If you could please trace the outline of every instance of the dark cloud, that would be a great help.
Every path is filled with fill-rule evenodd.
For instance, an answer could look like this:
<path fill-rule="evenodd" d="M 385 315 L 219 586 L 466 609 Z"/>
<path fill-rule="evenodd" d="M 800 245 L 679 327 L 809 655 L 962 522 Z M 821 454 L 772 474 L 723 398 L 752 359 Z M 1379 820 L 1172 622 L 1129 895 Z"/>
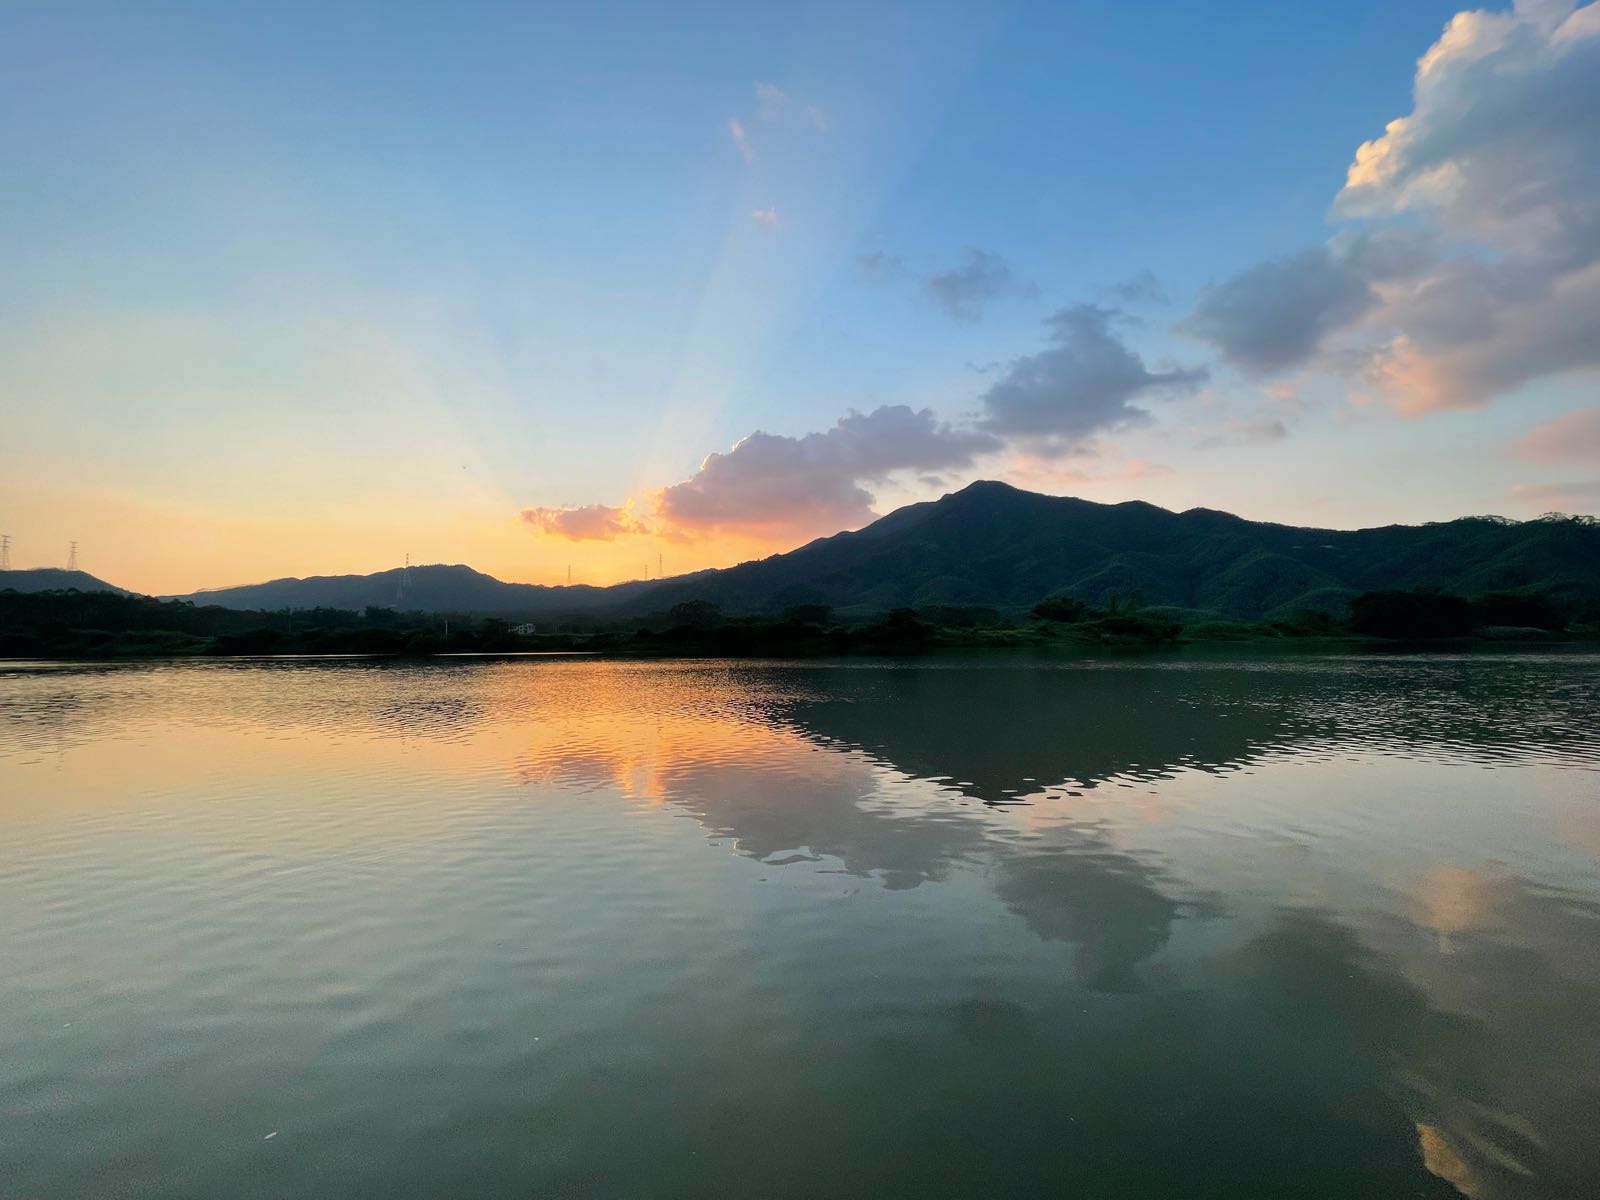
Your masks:
<path fill-rule="evenodd" d="M 1227 359 L 1255 373 L 1269 373 L 1295 367 L 1313 357 L 1326 337 L 1375 306 L 1377 297 L 1359 273 L 1327 247 L 1318 248 L 1260 264 L 1206 290 L 1181 329 L 1213 345 Z"/>
<path fill-rule="evenodd" d="M 1332 259 L 1375 287 L 1393 283 L 1403 283 L 1423 275 L 1438 264 L 1446 255 L 1448 247 L 1436 231 L 1418 227 L 1372 226 L 1344 229 L 1328 242 L 1327 250 Z"/>
<path fill-rule="evenodd" d="M 1062 309 L 1048 320 L 1053 345 L 1035 354 L 1016 359 L 982 396 L 985 413 L 980 426 L 994 434 L 1032 438 L 1053 438 L 1075 443 L 1098 433 L 1148 420 L 1149 413 L 1132 402 L 1146 395 L 1194 390 L 1208 377 L 1204 367 L 1151 373 L 1139 356 L 1117 337 L 1111 325 L 1121 315 L 1115 310 L 1087 303 Z"/>
<path fill-rule="evenodd" d="M 939 422 L 931 411 L 899 406 L 883 406 L 867 414 L 852 412 L 824 432 L 794 437 L 757 432 L 739 442 L 730 452 L 710 454 L 693 477 L 660 492 L 658 510 L 661 520 L 683 533 L 718 531 L 755 534 L 784 532 L 831 533 L 873 520 L 872 497 L 866 485 L 881 482 L 897 470 L 934 471 L 971 466 L 977 456 L 1002 448 L 999 440 L 989 433 Z"/>
<path fill-rule="evenodd" d="M 962 263 L 955 268 L 930 275 L 924 282 L 928 292 L 947 314 L 958 320 L 977 320 L 988 301 L 1006 297 L 1033 297 L 1039 293 L 1035 284 L 1017 277 L 1001 256 L 970 247 L 964 251 Z"/>

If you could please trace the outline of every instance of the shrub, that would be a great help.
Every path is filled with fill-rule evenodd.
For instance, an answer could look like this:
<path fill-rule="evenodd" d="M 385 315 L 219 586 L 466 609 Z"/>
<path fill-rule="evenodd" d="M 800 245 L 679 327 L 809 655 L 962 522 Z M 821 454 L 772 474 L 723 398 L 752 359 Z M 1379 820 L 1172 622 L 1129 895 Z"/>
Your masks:
<path fill-rule="evenodd" d="M 1090 608 L 1085 602 L 1074 597 L 1057 594 L 1042 599 L 1032 608 L 1032 615 L 1040 619 L 1068 623 L 1081 622 L 1090 615 Z"/>
<path fill-rule="evenodd" d="M 1356 632 L 1378 637 L 1400 639 L 1421 639 L 1465 636 L 1474 625 L 1472 608 L 1464 598 L 1432 589 L 1365 592 L 1350 601 L 1351 625 Z"/>
<path fill-rule="evenodd" d="M 1474 624 L 1482 626 L 1515 626 L 1557 631 L 1564 627 L 1565 621 L 1548 597 L 1539 593 L 1519 591 L 1496 591 L 1482 594 L 1473 599 L 1471 607 Z"/>
<path fill-rule="evenodd" d="M 1135 638 L 1150 643 L 1175 640 L 1182 633 L 1182 626 L 1170 618 L 1154 614 L 1140 613 L 1113 613 L 1097 619 L 1094 624 L 1103 633 L 1121 637 Z"/>

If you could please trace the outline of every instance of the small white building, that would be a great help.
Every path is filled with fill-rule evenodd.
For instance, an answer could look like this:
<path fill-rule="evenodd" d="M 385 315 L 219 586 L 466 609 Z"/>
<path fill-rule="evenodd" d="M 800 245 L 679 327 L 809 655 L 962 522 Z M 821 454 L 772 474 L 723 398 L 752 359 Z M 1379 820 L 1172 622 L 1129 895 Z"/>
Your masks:
<path fill-rule="evenodd" d="M 511 633 L 521 636 L 527 636 L 534 635 L 538 632 L 537 625 L 533 623 L 523 623 L 511 627 Z"/>

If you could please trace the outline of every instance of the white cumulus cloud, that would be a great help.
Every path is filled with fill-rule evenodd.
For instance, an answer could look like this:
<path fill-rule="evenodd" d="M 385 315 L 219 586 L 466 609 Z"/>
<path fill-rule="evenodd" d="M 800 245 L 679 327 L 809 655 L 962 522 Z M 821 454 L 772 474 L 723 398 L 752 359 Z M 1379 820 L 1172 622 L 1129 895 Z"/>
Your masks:
<path fill-rule="evenodd" d="M 1417 65 L 1412 110 L 1357 149 L 1332 213 L 1348 227 L 1325 246 L 1248 269 L 1204 293 L 1184 327 L 1248 370 L 1271 374 L 1310 365 L 1352 369 L 1406 412 L 1480 404 L 1541 376 L 1600 368 L 1600 69 L 1600 0 L 1580 7 L 1562 0 L 1524 1 L 1506 12 L 1459 12 Z"/>

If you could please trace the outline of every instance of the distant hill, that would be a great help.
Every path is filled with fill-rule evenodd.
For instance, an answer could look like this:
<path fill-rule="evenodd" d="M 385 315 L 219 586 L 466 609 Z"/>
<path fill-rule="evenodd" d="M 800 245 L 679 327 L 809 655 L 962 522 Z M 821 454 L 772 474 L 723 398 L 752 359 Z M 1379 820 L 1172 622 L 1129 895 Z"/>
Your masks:
<path fill-rule="evenodd" d="M 357 610 L 370 606 L 423 611 L 513 614 L 584 610 L 623 603 L 656 584 L 639 582 L 604 588 L 582 585 L 559 587 L 504 582 L 463 565 L 432 565 L 393 569 L 373 574 L 286 578 L 250 585 L 206 590 L 175 598 L 233 609 L 274 610 L 324 607 Z"/>
<path fill-rule="evenodd" d="M 1147 605 L 1181 607 L 1249 620 L 1306 607 L 1341 614 L 1349 597 L 1367 590 L 1432 586 L 1469 596 L 1488 590 L 1536 588 L 1571 606 L 1600 599 L 1600 525 L 1585 517 L 1514 522 L 1487 516 L 1432 524 L 1338 531 L 1254 522 L 1203 507 L 1177 513 L 1138 501 L 1110 505 L 1026 492 L 998 482 L 979 482 L 932 502 L 906 506 L 855 532 L 841 533 L 762 560 L 670 579 L 595 588 L 508 584 L 462 566 L 413 567 L 363 575 L 298 578 L 196 593 L 184 599 L 236 609 L 395 607 L 405 609 L 512 614 L 579 612 L 638 615 L 690 600 L 709 600 L 730 613 L 774 612 L 793 604 L 818 603 L 864 611 L 906 606 L 974 605 L 1023 610 L 1048 594 L 1065 593 L 1100 606 L 1113 596 L 1139 593 Z"/>
<path fill-rule="evenodd" d="M 125 595 L 132 594 L 82 571 L 51 568 L 35 568 L 24 570 L 0 571 L 0 591 L 36 592 L 58 590 L 103 591 Z"/>

